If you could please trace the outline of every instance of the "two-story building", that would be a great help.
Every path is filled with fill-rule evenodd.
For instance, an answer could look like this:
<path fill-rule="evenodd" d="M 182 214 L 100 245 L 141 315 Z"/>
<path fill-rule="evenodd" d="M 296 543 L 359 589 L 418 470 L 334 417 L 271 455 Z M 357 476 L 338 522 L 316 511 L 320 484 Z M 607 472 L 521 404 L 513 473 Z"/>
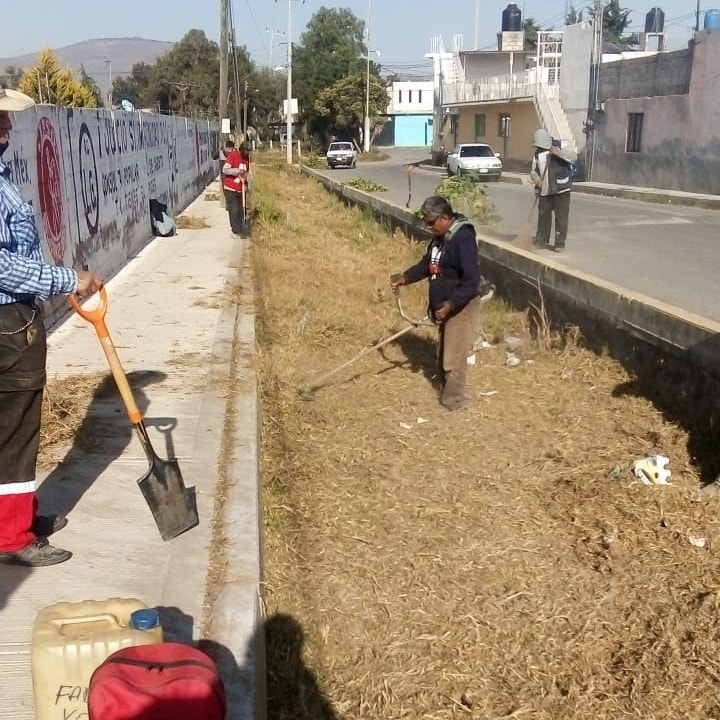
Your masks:
<path fill-rule="evenodd" d="M 586 180 L 720 195 L 720 136 L 715 119 L 720 111 L 720 10 L 706 10 L 703 30 L 696 31 L 685 50 L 666 51 L 662 9 L 653 6 L 646 16 L 645 32 L 640 34 L 640 51 L 608 52 L 600 26 L 587 21 L 564 27 L 561 31 L 539 31 L 537 50 L 525 52 L 522 38 L 511 35 L 513 47 L 502 47 L 504 32 L 499 34 L 499 51 L 446 52 L 440 39 L 434 39 L 432 57 L 435 70 L 433 160 L 439 164 L 457 142 L 486 142 L 502 155 L 506 168 L 526 168 L 533 151 L 531 141 L 535 128 L 542 127 L 578 154 L 578 163 Z"/>
<path fill-rule="evenodd" d="M 398 147 L 430 147 L 433 137 L 434 88 L 432 80 L 419 81 L 393 79 L 386 86 L 388 96 L 387 117 L 382 133 L 374 142 L 380 145 L 392 145 Z"/>

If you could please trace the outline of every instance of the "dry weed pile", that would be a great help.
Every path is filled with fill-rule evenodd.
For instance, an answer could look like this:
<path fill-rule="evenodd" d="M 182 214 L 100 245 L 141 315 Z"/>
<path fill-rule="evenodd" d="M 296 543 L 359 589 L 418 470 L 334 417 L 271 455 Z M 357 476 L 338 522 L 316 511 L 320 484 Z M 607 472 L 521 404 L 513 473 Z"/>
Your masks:
<path fill-rule="evenodd" d="M 97 373 L 90 375 L 78 375 L 49 380 L 43 398 L 42 419 L 38 463 L 39 467 L 49 467 L 57 462 L 57 450 L 76 439 L 77 433 L 85 418 L 87 409 L 93 399 L 109 385 L 109 374 Z"/>
<path fill-rule="evenodd" d="M 720 718 L 720 573 L 716 556 L 720 548 L 717 505 L 692 502 L 699 480 L 687 448 L 688 436 L 636 392 L 634 380 L 609 358 L 593 355 L 571 340 L 541 347 L 527 336 L 525 315 L 508 311 L 495 299 L 485 307 L 480 329 L 493 347 L 480 351 L 470 373 L 471 410 L 457 415 L 440 410 L 434 385 L 434 329 L 418 329 L 333 377 L 307 401 L 298 396 L 297 388 L 402 327 L 388 288 L 388 276 L 418 258 L 423 249 L 375 225 L 362 212 L 346 209 L 314 182 L 282 167 L 258 163 L 255 180 L 255 250 L 262 415 L 269 719 L 528 719 Z M 671 486 L 646 486 L 633 479 L 632 460 L 657 453 L 670 456 Z M 508 367 L 503 337 L 510 334 L 523 338 L 520 366 Z M 405 296 L 407 308 L 423 314 L 425 287 L 412 287 Z"/>

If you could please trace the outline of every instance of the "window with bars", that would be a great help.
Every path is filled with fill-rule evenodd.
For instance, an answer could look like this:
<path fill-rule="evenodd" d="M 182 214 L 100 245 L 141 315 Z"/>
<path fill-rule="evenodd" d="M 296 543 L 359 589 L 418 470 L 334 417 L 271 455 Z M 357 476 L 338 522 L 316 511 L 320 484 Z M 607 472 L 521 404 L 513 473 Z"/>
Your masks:
<path fill-rule="evenodd" d="M 641 146 L 643 122 L 644 113 L 628 113 L 628 123 L 626 141 L 626 153 L 641 153 Z"/>

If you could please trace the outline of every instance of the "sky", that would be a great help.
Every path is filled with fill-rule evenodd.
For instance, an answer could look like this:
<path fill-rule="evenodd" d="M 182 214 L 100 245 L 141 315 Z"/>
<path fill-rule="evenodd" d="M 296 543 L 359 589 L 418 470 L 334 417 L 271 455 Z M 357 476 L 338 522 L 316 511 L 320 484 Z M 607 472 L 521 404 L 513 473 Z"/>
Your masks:
<path fill-rule="evenodd" d="M 429 78 L 431 65 L 424 55 L 431 50 L 431 38 L 440 34 L 447 50 L 452 50 L 456 38 L 464 50 L 497 50 L 496 33 L 501 30 L 502 11 L 509 5 L 507 0 L 276 0 L 231 0 L 237 44 L 245 46 L 257 66 L 280 66 L 286 64 L 288 15 L 290 9 L 293 42 L 297 43 L 314 13 L 321 7 L 349 8 L 359 19 L 370 22 L 370 49 L 380 54 L 376 59 L 385 71 Z M 92 0 L 29 0 L 28 6 L 7 11 L 0 56 L 9 57 L 36 52 L 45 47 L 58 48 L 85 40 L 103 38 L 136 37 L 155 40 L 178 41 L 191 29 L 201 29 L 213 40 L 219 40 L 220 0 L 125 0 L 103 3 Z M 720 7 L 720 0 L 666 0 L 656 3 L 637 0 L 621 0 L 620 6 L 631 11 L 628 32 L 644 31 L 646 13 L 656 5 L 665 12 L 665 29 L 670 50 L 685 48 L 694 28 L 696 11 L 699 6 L 701 29 L 705 10 Z M 578 11 L 591 4 L 591 0 L 517 0 L 523 19 L 532 18 L 544 29 L 561 29 L 567 9 L 573 4 Z"/>

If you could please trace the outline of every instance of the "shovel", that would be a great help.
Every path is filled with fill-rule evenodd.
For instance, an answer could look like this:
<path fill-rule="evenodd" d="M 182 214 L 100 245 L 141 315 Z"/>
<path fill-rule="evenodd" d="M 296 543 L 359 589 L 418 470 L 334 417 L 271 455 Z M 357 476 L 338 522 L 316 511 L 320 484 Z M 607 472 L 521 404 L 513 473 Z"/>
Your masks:
<path fill-rule="evenodd" d="M 185 487 L 177 460 L 163 460 L 157 456 L 151 444 L 139 410 L 135 402 L 132 392 L 104 320 L 108 305 L 106 289 L 101 287 L 98 307 L 92 310 L 84 310 L 73 295 L 68 296 L 69 303 L 77 313 L 94 326 L 131 422 L 135 429 L 149 463 L 149 468 L 146 474 L 137 481 L 141 491 L 152 513 L 161 536 L 163 540 L 167 541 L 198 525 L 199 521 L 195 489 Z"/>
<path fill-rule="evenodd" d="M 247 212 L 246 191 L 246 183 L 243 179 L 242 196 L 242 210 L 243 214 L 242 221 L 242 234 L 246 237 L 250 237 L 250 231 Z"/>

